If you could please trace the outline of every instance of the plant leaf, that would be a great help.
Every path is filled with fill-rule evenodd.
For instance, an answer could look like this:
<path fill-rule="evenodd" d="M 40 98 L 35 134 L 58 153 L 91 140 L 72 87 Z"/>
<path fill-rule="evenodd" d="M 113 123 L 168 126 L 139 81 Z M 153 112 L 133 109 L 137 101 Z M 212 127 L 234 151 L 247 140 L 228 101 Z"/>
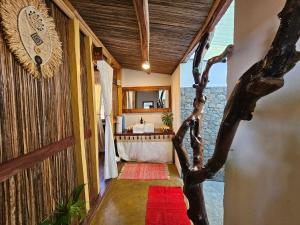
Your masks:
<path fill-rule="evenodd" d="M 172 128 L 173 120 L 173 113 L 168 112 L 164 112 L 166 113 L 163 113 L 161 117 L 162 121 L 165 125 L 170 127 L 171 128 Z"/>
<path fill-rule="evenodd" d="M 77 202 L 80 196 L 80 195 L 84 188 L 85 184 L 82 184 L 80 185 L 74 189 L 71 195 L 72 200 L 73 202 Z"/>
<path fill-rule="evenodd" d="M 70 206 L 69 211 L 70 215 L 73 217 L 77 217 L 81 220 L 85 215 L 85 202 L 81 200 L 80 202 L 80 200 L 78 201 L 72 205 Z"/>
<path fill-rule="evenodd" d="M 84 184 L 75 188 L 72 192 L 69 199 L 68 199 L 67 203 L 61 202 L 57 203 L 57 206 L 52 216 L 47 218 L 41 223 L 38 225 L 69 225 L 72 219 L 72 218 L 77 219 L 81 222 L 85 215 L 85 201 L 79 199 L 81 192 L 82 192 L 85 185 Z"/>

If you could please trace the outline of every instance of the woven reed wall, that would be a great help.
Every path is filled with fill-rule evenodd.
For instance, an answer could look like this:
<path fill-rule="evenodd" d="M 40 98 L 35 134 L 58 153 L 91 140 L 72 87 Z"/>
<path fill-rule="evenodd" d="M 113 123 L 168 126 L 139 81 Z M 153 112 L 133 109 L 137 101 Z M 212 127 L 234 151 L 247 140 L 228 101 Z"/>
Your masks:
<path fill-rule="evenodd" d="M 89 121 L 88 106 L 88 96 L 87 77 L 86 58 L 84 46 L 84 34 L 80 32 L 80 72 L 81 82 L 82 100 L 83 110 L 84 128 L 85 130 L 90 129 Z M 90 196 L 94 197 L 96 193 L 92 193 L 92 186 L 93 182 L 92 175 L 92 168 L 90 163 L 87 163 L 87 167 L 89 186 L 89 190 Z M 87 162 L 91 162 L 91 148 L 90 139 L 85 139 L 85 146 L 86 156 Z"/>
<path fill-rule="evenodd" d="M 70 81 L 69 64 L 67 56 L 68 46 L 68 18 L 49 0 L 47 0 L 47 4 L 56 22 L 57 30 L 63 44 L 63 63 L 58 73 L 52 78 L 48 80 L 43 79 L 39 80 L 35 79 L 22 69 L 8 49 L 3 39 L 2 31 L 0 31 L 0 163 L 12 158 L 20 156 L 46 145 L 60 140 L 73 135 L 72 127 Z M 34 225 L 38 223 L 53 211 L 58 202 L 65 201 L 76 185 L 76 170 L 72 146 L 66 150 L 42 162 L 37 162 L 34 168 L 29 169 L 18 174 L 4 182 L 0 183 L 0 225 Z"/>

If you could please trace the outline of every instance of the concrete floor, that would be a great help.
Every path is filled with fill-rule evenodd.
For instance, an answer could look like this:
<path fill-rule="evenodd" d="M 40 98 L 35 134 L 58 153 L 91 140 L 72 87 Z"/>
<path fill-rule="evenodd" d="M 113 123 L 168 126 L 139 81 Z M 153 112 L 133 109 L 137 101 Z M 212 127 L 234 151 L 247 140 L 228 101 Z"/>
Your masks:
<path fill-rule="evenodd" d="M 174 165 L 169 165 L 170 180 L 164 180 L 141 181 L 125 180 L 119 180 L 115 179 L 111 181 L 110 186 L 101 203 L 91 224 L 92 225 L 145 225 L 146 206 L 148 190 L 148 187 L 152 185 L 173 186 L 182 186 L 182 182 Z M 210 225 L 223 225 L 223 183 L 209 181 L 204 183 L 204 190 L 208 214 L 210 222 Z"/>
<path fill-rule="evenodd" d="M 105 195 L 103 200 L 100 206 L 97 211 L 95 216 L 91 224 L 94 225 L 141 225 L 145 224 L 146 206 L 148 190 L 148 187 L 152 185 L 173 186 L 182 186 L 182 182 L 180 178 L 176 169 L 175 165 L 169 165 L 170 180 L 166 180 L 137 181 L 127 180 L 116 180 L 116 179 L 111 182 L 110 187 Z"/>
<path fill-rule="evenodd" d="M 209 181 L 205 181 L 203 186 L 204 188 L 204 192 L 206 207 L 207 212 L 210 225 L 223 225 L 223 215 L 224 209 L 223 209 L 224 189 L 224 184 L 223 182 Z"/>

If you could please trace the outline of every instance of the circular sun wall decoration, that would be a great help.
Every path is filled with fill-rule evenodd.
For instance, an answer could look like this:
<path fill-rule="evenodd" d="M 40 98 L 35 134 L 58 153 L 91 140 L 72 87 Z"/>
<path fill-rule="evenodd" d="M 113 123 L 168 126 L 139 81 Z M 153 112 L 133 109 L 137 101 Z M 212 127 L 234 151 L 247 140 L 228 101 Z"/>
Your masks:
<path fill-rule="evenodd" d="M 55 28 L 54 20 L 48 15 L 48 11 L 46 6 L 41 0 L 0 0 L 0 11 L 5 38 L 10 49 L 25 69 L 35 77 L 39 77 L 50 78 L 57 72 L 62 60 L 62 52 L 61 43 Z"/>

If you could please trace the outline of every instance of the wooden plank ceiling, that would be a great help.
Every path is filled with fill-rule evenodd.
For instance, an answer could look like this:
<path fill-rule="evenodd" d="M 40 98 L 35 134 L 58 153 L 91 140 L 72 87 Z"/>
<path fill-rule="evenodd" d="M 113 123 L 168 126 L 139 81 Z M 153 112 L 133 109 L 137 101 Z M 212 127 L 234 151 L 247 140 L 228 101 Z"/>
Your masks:
<path fill-rule="evenodd" d="M 208 14 L 213 4 L 213 0 L 149 0 L 150 36 L 150 57 L 151 71 L 161 73 L 170 74 L 174 71 L 199 30 L 203 25 Z M 134 7 L 132 0 L 69 0 L 87 23 L 111 53 L 121 65 L 122 67 L 137 70 L 141 70 L 142 59 L 141 55 L 140 44 L 139 29 Z"/>

